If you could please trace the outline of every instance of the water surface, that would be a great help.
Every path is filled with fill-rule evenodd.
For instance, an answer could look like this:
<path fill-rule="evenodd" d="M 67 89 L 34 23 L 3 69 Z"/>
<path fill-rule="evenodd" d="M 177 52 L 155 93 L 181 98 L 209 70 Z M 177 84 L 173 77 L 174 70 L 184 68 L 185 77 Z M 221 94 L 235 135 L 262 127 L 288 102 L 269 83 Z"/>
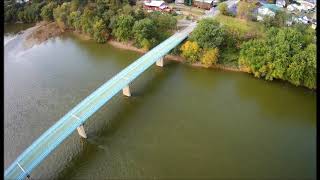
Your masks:
<path fill-rule="evenodd" d="M 278 81 L 270 82 L 257 79 L 248 74 L 196 68 L 168 61 L 164 68 L 154 66 L 150 68 L 131 84 L 132 97 L 123 97 L 121 92 L 89 119 L 85 125 L 88 139 L 83 141 L 75 132 L 32 172 L 31 178 L 54 179 L 97 179 L 120 178 L 249 178 L 257 179 L 266 178 L 289 179 L 316 178 L 316 93 Z M 5 50 L 5 112 L 4 126 L 5 130 L 4 148 L 5 168 L 26 148 L 38 137 L 61 117 L 88 95 L 122 69 L 142 55 L 134 52 L 114 48 L 106 44 L 98 44 L 92 41 L 80 40 L 69 34 L 53 39 L 27 50 L 22 50 L 18 53 L 9 49 Z M 21 30 L 16 30 L 13 25 L 12 29 L 7 28 L 5 38 L 8 38 Z M 14 42 L 9 45 L 15 47 Z"/>

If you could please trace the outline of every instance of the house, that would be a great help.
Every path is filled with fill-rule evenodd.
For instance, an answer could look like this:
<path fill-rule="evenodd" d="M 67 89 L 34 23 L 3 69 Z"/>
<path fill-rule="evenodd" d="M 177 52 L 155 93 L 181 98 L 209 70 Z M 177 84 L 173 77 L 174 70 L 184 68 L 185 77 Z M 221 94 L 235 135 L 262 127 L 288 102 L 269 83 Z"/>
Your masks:
<path fill-rule="evenodd" d="M 213 8 L 214 0 L 194 0 L 193 5 L 193 6 L 197 6 L 196 7 L 208 10 L 211 9 L 212 6 Z"/>
<path fill-rule="evenodd" d="M 274 4 L 261 3 L 262 6 L 259 7 L 257 11 L 257 19 L 258 21 L 262 21 L 264 16 L 269 16 L 273 17 L 277 11 L 283 10 L 284 9 Z"/>
<path fill-rule="evenodd" d="M 175 0 L 175 4 L 184 4 L 184 0 Z"/>
<path fill-rule="evenodd" d="M 276 0 L 276 4 L 278 7 L 282 7 L 282 8 L 286 5 L 286 1 L 284 0 Z"/>
<path fill-rule="evenodd" d="M 303 10 L 310 10 L 314 8 L 315 8 L 315 4 L 311 3 L 307 1 L 301 0 L 297 0 L 298 4 L 299 2 L 301 7 L 302 5 Z"/>
<path fill-rule="evenodd" d="M 268 8 L 263 6 L 261 6 L 260 8 L 259 6 L 257 13 L 258 13 L 257 18 L 258 21 L 262 21 L 264 16 L 271 16 L 271 17 L 275 16 L 275 12 L 274 12 Z"/>
<path fill-rule="evenodd" d="M 297 3 L 291 4 L 287 6 L 287 10 L 292 11 L 296 10 L 300 12 L 305 11 L 305 12 L 312 11 L 314 8 L 315 10 L 315 5 L 312 3 L 306 1 L 298 0 L 297 1 Z"/>
<path fill-rule="evenodd" d="M 295 10 L 296 8 L 292 5 L 294 4 L 291 4 L 287 6 L 287 10 L 291 12 Z"/>
<path fill-rule="evenodd" d="M 165 11 L 170 12 L 171 10 L 164 1 L 160 0 L 161 1 L 150 0 L 152 1 L 144 1 L 144 9 L 146 9 L 152 11 Z"/>

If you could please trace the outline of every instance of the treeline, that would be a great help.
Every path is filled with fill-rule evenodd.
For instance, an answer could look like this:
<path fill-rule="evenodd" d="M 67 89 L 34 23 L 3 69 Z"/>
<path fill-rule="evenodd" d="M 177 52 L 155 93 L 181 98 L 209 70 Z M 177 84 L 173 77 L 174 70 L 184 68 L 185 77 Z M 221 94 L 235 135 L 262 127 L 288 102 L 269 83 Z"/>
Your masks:
<path fill-rule="evenodd" d="M 249 67 L 250 71 L 257 77 L 263 78 L 267 80 L 279 79 L 286 80 L 297 86 L 304 86 L 312 89 L 316 89 L 316 49 L 314 32 L 310 31 L 306 28 L 279 28 L 271 27 L 267 32 L 267 36 L 262 39 L 250 40 L 242 45 L 240 53 L 239 64 L 241 66 Z"/>
<path fill-rule="evenodd" d="M 126 0 L 93 0 L 89 1 L 85 0 L 57 1 L 49 0 L 38 0 L 31 3 L 17 3 L 13 1 L 5 1 L 5 22 L 15 22 L 19 21 L 28 23 L 41 21 L 41 20 L 57 22 L 60 28 L 74 30 L 91 36 L 96 41 L 103 44 L 111 35 L 119 41 L 134 41 L 135 45 L 140 48 L 149 49 L 153 47 L 168 37 L 175 30 L 177 21 L 171 14 L 163 14 L 159 12 L 146 13 L 141 7 L 133 6 L 134 2 Z"/>
<path fill-rule="evenodd" d="M 267 28 L 265 35 L 261 37 L 253 36 L 249 38 L 245 38 L 233 31 L 223 26 L 215 20 L 210 18 L 201 20 L 186 42 L 180 47 L 181 55 L 185 57 L 189 63 L 201 63 L 209 67 L 219 62 L 219 54 L 226 49 L 234 48 L 239 49 L 238 64 L 239 68 L 249 68 L 249 70 L 256 77 L 268 80 L 279 79 L 288 81 L 293 84 L 299 86 L 304 86 L 311 89 L 316 89 L 316 38 L 314 30 L 301 24 L 298 24 L 291 27 L 273 27 Z"/>

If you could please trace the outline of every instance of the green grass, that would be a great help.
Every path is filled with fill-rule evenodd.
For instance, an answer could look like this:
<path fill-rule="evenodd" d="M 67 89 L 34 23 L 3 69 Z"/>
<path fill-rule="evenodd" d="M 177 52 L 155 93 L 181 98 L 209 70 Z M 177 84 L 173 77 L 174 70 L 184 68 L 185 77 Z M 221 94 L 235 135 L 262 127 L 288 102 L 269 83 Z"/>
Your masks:
<path fill-rule="evenodd" d="M 253 33 L 257 34 L 258 37 L 261 37 L 265 35 L 264 31 L 265 32 L 263 24 L 259 22 L 255 22 L 246 20 L 242 20 L 234 17 L 222 15 L 220 13 L 215 19 L 223 25 L 227 27 L 227 28 L 234 29 L 239 31 L 241 35 L 244 35 L 249 33 Z"/>

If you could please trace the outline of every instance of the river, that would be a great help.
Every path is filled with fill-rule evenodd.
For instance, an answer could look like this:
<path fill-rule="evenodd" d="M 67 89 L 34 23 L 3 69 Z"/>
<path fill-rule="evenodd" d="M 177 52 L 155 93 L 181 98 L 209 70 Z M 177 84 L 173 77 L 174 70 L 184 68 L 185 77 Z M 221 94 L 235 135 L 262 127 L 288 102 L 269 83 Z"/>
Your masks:
<path fill-rule="evenodd" d="M 82 141 L 76 131 L 31 173 L 33 179 L 65 179 L 152 178 L 251 178 L 255 179 L 268 178 L 277 178 L 282 179 L 295 178 L 300 179 L 305 178 L 316 179 L 316 92 L 279 81 L 270 82 L 258 79 L 249 74 L 191 67 L 170 60 L 163 68 L 155 66 L 150 68 L 131 84 L 132 97 L 124 97 L 120 92 L 85 123 L 88 139 Z M 5 49 L 4 102 L 4 162 L 5 168 L 38 137 L 61 117 L 88 95 L 122 69 L 138 58 L 142 54 L 115 48 L 107 44 L 98 44 L 92 41 L 81 40 L 69 33 L 26 50 L 13 51 L 10 47 Z M 5 41 L 9 42 L 20 31 L 30 26 L 5 25 Z M 21 41 L 17 41 L 10 46 L 14 47 Z"/>

